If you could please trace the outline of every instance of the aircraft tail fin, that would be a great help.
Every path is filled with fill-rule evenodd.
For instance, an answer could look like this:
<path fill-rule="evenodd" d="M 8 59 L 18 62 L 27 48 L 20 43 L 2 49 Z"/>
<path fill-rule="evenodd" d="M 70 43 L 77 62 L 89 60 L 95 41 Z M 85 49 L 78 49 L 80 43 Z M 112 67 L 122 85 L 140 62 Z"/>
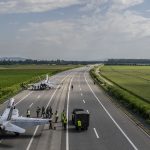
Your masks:
<path fill-rule="evenodd" d="M 46 80 L 45 80 L 47 84 L 49 79 L 48 73 L 46 76 Z"/>

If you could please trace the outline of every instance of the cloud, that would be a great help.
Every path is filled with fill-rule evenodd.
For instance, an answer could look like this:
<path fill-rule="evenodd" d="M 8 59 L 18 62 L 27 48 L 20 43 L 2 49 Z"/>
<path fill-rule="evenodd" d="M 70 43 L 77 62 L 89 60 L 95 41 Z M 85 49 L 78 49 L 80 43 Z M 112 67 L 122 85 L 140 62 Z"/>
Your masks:
<path fill-rule="evenodd" d="M 115 10 L 121 10 L 126 9 L 132 6 L 134 6 L 140 4 L 144 2 L 144 0 L 112 0 L 112 9 Z"/>
<path fill-rule="evenodd" d="M 150 27 L 150 19 L 140 15 L 141 14 L 128 8 L 135 5 L 140 4 L 144 1 L 142 0 L 91 0 L 82 0 L 78 1 L 72 0 L 68 3 L 66 3 L 70 0 L 61 0 L 65 2 L 62 7 L 77 4 L 76 2 L 84 4 L 80 6 L 80 10 L 82 15 L 75 18 L 65 19 L 50 20 L 43 22 L 39 22 L 37 23 L 33 22 L 23 25 L 25 26 L 18 31 L 17 44 L 15 45 L 21 45 L 20 47 L 30 54 L 29 56 L 43 58 L 48 58 L 54 59 L 58 58 L 80 60 L 96 59 L 109 57 L 139 57 L 147 57 L 150 55 L 149 51 Z M 101 10 L 105 7 L 108 8 L 101 14 Z M 48 9 L 52 9 L 60 7 L 57 3 L 57 6 Z M 38 1 L 33 1 L 31 2 L 35 3 Z"/>
<path fill-rule="evenodd" d="M 0 14 L 15 13 L 22 13 L 39 12 L 44 12 L 50 10 L 61 8 L 67 7 L 73 5 L 81 4 L 82 2 L 82 0 L 7 0 L 0 2 Z"/>
<path fill-rule="evenodd" d="M 76 59 L 80 58 L 84 59 L 85 54 L 87 59 L 93 59 L 99 56 L 103 57 L 106 53 L 109 57 L 115 55 L 115 53 L 120 54 L 130 54 L 136 51 L 134 50 L 140 51 L 141 46 L 139 45 L 144 45 L 144 38 L 145 40 L 145 45 L 149 45 L 146 39 L 150 39 L 150 19 L 146 18 L 135 13 L 131 11 L 126 11 L 122 13 L 114 12 L 110 11 L 103 15 L 99 14 L 95 14 L 92 16 L 82 16 L 76 20 L 72 19 L 68 20 L 49 21 L 41 23 L 29 23 L 28 26 L 21 30 L 20 31 L 20 35 L 21 41 L 27 41 L 29 45 L 32 43 L 37 43 L 33 49 L 38 49 L 39 46 L 42 49 L 48 49 L 49 47 L 49 52 L 56 56 L 62 57 L 66 59 Z M 142 47 L 144 51 L 144 48 L 147 52 L 147 48 Z"/>

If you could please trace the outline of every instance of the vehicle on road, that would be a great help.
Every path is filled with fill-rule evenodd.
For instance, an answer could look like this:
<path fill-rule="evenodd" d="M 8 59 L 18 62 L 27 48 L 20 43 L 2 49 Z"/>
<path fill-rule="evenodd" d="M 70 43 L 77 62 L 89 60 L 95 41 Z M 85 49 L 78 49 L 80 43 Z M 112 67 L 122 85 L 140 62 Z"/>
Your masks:
<path fill-rule="evenodd" d="M 76 129 L 78 130 L 79 129 L 78 122 L 79 120 L 81 123 L 81 129 L 83 130 L 87 130 L 89 126 L 90 114 L 85 111 L 83 110 L 85 109 L 74 109 L 72 113 L 72 122 Z"/>
<path fill-rule="evenodd" d="M 2 115 L 1 117 L 0 115 L 0 131 L 3 133 L 12 132 L 16 134 L 17 135 L 21 134 L 19 133 L 24 133 L 26 130 L 26 128 L 29 128 L 34 126 L 41 125 L 49 124 L 49 121 L 51 121 L 51 119 L 47 119 L 31 118 L 19 116 L 19 111 L 15 107 L 14 99 L 12 99 L 14 98 L 10 99 L 7 106 Z"/>

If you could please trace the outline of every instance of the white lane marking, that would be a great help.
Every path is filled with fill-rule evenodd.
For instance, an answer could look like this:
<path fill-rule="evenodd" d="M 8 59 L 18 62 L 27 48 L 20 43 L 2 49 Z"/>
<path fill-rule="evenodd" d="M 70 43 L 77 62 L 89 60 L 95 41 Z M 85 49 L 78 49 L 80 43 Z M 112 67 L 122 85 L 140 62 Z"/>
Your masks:
<path fill-rule="evenodd" d="M 34 91 L 30 92 L 19 101 L 14 105 L 17 105 L 29 96 L 29 95 Z"/>
<path fill-rule="evenodd" d="M 82 96 L 83 96 L 82 92 L 81 95 Z"/>
<path fill-rule="evenodd" d="M 28 107 L 31 108 L 33 104 L 33 103 Z"/>
<path fill-rule="evenodd" d="M 97 138 L 98 140 L 99 138 L 99 136 L 96 129 L 94 127 L 93 129 Z"/>
<path fill-rule="evenodd" d="M 27 148 L 25 149 L 28 150 L 29 150 L 33 141 L 33 138 L 31 138 L 30 142 L 29 143 Z M 31 137 L 34 137 L 39 127 L 40 126 L 37 126 L 34 132 L 33 136 Z"/>
<path fill-rule="evenodd" d="M 70 90 L 73 78 L 73 76 L 70 82 L 68 94 L 67 101 L 67 111 L 66 112 L 67 116 L 67 120 L 68 122 L 69 116 L 68 112 L 69 113 L 68 111 L 69 109 L 69 104 L 70 94 Z M 68 124 L 67 122 L 67 127 L 66 136 L 66 150 L 69 150 L 69 141 L 68 128 Z"/>
<path fill-rule="evenodd" d="M 80 90 L 81 92 L 81 87 Z"/>
<path fill-rule="evenodd" d="M 42 96 L 38 95 L 37 99 L 38 99 Z"/>
<path fill-rule="evenodd" d="M 31 146 L 32 143 L 37 131 L 38 131 L 39 125 L 38 125 L 35 130 L 33 135 L 26 149 L 27 150 L 29 150 Z M 46 107 L 46 110 L 49 105 L 56 92 L 58 89 L 57 87 L 50 99 Z M 69 75 L 66 76 L 66 77 L 61 80 L 62 83 Z M 59 87 L 61 85 L 56 86 Z"/>
<path fill-rule="evenodd" d="M 87 112 L 88 113 L 89 113 L 88 109 Z"/>
<path fill-rule="evenodd" d="M 83 103 L 85 103 L 85 100 L 83 100 Z"/>
<path fill-rule="evenodd" d="M 114 119 L 110 114 L 103 104 L 101 102 L 92 89 L 87 80 L 85 76 L 85 72 L 84 75 L 84 77 L 87 84 L 94 96 L 102 107 L 107 114 L 114 123 L 116 126 L 121 132 L 127 140 L 132 146 L 134 149 L 134 150 L 138 150 L 138 149 L 134 144 L 123 130 Z"/>

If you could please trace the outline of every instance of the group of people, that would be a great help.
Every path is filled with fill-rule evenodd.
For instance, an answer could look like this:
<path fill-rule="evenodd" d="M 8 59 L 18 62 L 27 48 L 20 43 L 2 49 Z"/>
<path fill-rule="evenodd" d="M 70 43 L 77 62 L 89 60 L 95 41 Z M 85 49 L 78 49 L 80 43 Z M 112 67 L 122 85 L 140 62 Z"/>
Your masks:
<path fill-rule="evenodd" d="M 38 106 L 36 110 L 37 118 L 39 118 L 39 116 L 45 118 L 51 118 L 52 116 L 53 115 L 51 106 L 47 107 L 47 110 L 44 106 L 41 108 Z"/>
<path fill-rule="evenodd" d="M 53 112 L 51 106 L 50 106 L 46 108 L 44 106 L 41 108 L 38 106 L 36 110 L 37 118 L 41 117 L 44 118 L 52 118 L 55 120 L 52 122 L 52 120 L 51 120 L 49 125 L 49 129 L 53 129 L 53 124 L 51 123 L 57 123 L 58 123 L 59 115 L 58 116 L 58 111 L 56 110 L 54 114 L 54 115 L 53 117 Z M 65 111 L 63 109 L 63 112 L 61 114 L 61 119 L 62 125 L 64 128 L 65 129 L 66 129 L 67 123 L 67 119 Z M 30 117 L 31 114 L 30 109 L 27 109 L 27 113 L 26 116 L 29 117 Z"/>

